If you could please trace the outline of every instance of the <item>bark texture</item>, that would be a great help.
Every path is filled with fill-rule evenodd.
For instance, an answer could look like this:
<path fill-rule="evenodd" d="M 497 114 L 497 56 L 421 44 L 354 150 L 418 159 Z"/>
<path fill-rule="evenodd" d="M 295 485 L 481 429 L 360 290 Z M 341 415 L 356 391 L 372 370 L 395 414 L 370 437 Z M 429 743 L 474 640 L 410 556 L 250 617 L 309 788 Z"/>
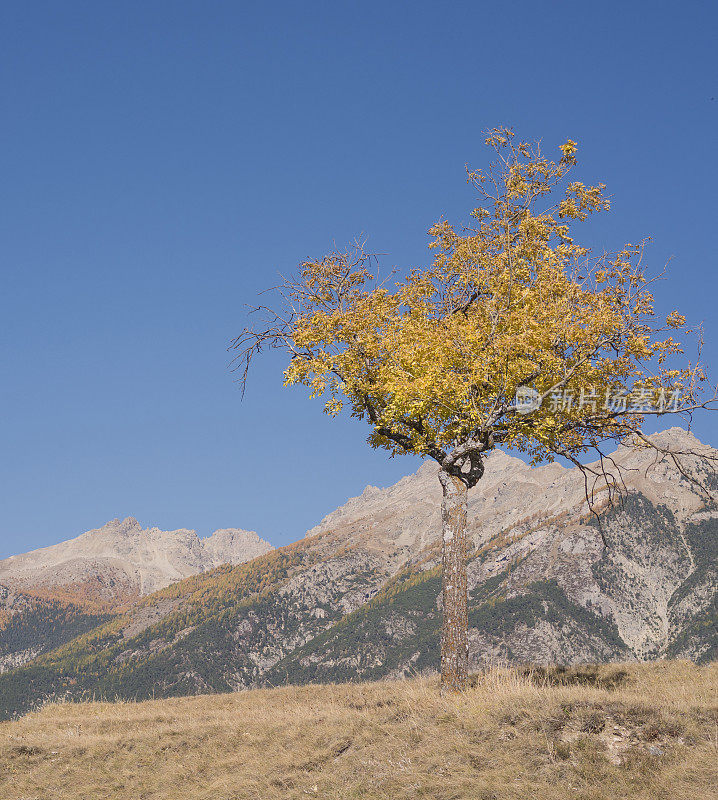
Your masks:
<path fill-rule="evenodd" d="M 467 486 L 460 478 L 441 469 L 439 476 L 443 488 L 442 513 L 443 553 L 442 557 L 443 603 L 443 619 L 441 643 L 441 690 L 457 692 L 466 689 L 468 681 L 468 620 L 467 597 L 467 543 L 466 539 L 467 499 Z"/>

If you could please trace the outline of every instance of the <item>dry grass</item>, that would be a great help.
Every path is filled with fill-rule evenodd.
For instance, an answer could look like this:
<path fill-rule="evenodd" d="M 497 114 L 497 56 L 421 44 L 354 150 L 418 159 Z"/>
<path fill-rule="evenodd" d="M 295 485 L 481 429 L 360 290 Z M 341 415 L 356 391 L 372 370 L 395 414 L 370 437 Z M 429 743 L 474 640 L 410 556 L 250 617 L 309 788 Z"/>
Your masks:
<path fill-rule="evenodd" d="M 4 800 L 143 800 L 223 800 L 291 798 L 391 798 L 556 800 L 609 798 L 659 800 L 705 800 L 716 796 L 718 753 L 718 664 L 701 668 L 677 662 L 627 667 L 625 680 L 613 667 L 601 667 L 597 680 L 569 674 L 557 686 L 551 674 L 524 675 L 515 670 L 493 670 L 479 677 L 474 688 L 462 696 L 441 698 L 434 678 L 352 685 L 311 686 L 147 702 L 54 705 L 14 722 L 0 724 L 0 797 Z"/>

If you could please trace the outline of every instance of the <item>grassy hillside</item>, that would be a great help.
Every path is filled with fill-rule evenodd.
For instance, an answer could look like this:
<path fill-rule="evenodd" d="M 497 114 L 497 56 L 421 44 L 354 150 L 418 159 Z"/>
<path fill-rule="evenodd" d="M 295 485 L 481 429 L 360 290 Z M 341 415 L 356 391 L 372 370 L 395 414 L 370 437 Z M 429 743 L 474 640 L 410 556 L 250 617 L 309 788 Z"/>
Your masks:
<path fill-rule="evenodd" d="M 654 664 L 528 673 L 515 670 L 492 670 L 479 676 L 474 687 L 463 696 L 442 698 L 432 677 L 393 682 L 293 687 L 157 701 L 54 705 L 14 722 L 0 723 L 0 797 L 51 800 L 227 800 L 297 798 L 432 798 L 436 800 L 522 800 L 526 798 L 594 800 L 693 800 L 710 797 L 718 781 L 718 664 L 699 667 L 678 661 Z"/>

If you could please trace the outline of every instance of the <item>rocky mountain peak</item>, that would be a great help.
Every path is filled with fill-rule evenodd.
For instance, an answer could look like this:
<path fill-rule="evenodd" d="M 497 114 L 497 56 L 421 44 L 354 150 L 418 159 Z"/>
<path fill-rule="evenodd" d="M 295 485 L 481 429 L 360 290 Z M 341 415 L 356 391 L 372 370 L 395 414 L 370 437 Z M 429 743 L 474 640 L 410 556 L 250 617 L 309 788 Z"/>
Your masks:
<path fill-rule="evenodd" d="M 239 564 L 268 552 L 273 547 L 254 532 L 237 529 L 221 529 L 201 540 L 193 529 L 164 531 L 156 527 L 145 528 L 133 517 L 112 520 L 71 540 L 5 559 L 0 561 L 0 582 L 27 590 L 42 588 L 45 593 L 55 587 L 65 587 L 65 591 L 74 589 L 81 597 L 100 595 L 94 599 L 110 602 L 117 595 L 128 597 L 147 594 L 191 575 L 212 569 L 224 563 Z"/>
<path fill-rule="evenodd" d="M 590 512 L 586 501 L 584 477 L 578 469 L 555 462 L 533 467 L 516 456 L 495 448 L 486 458 L 484 477 L 469 493 L 469 512 L 474 545 L 480 546 L 503 529 L 521 524 L 523 520 L 560 515 L 580 519 Z M 378 548 L 399 553 L 398 558 L 408 558 L 431 543 L 440 527 L 441 488 L 437 476 L 438 464 L 427 458 L 415 472 L 386 488 L 367 486 L 361 495 L 351 498 L 306 533 L 308 537 L 327 532 L 341 533 L 343 540 L 370 542 Z M 627 487 L 643 494 L 652 502 L 664 504 L 682 520 L 699 510 L 700 500 L 667 459 L 661 459 L 654 448 L 619 447 L 609 463 L 620 469 Z M 703 445 L 689 432 L 678 426 L 649 437 L 659 446 L 673 451 L 700 450 Z"/>
<path fill-rule="evenodd" d="M 257 532 L 234 528 L 226 528 L 217 530 L 208 537 L 200 540 L 207 561 L 214 567 L 224 563 L 230 563 L 235 564 L 250 560 L 273 549 L 272 545 L 258 536 Z"/>
<path fill-rule="evenodd" d="M 106 535 L 128 536 L 141 531 L 142 527 L 135 517 L 129 516 L 122 519 L 114 518 L 98 528 L 88 531 L 85 535 L 101 534 Z"/>

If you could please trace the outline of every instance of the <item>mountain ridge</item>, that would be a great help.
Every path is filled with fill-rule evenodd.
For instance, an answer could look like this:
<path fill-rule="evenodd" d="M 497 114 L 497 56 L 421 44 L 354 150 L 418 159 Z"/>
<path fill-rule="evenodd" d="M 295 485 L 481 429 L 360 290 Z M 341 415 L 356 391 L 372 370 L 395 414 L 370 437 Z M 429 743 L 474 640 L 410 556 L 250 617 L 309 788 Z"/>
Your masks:
<path fill-rule="evenodd" d="M 437 668 L 441 616 L 439 488 L 434 465 L 427 464 L 387 489 L 371 488 L 332 512 L 297 542 L 236 566 L 227 565 L 192 576 L 138 600 L 128 611 L 0 677 L 0 714 L 12 714 L 50 697 L 83 697 L 89 692 L 121 697 L 169 696 L 311 681 L 372 679 Z M 703 661 L 718 657 L 716 540 L 718 512 L 715 502 L 706 500 L 669 458 L 657 458 L 653 451 L 620 449 L 612 457 L 624 470 L 627 492 L 620 505 L 604 510 L 600 530 L 587 504 L 580 471 L 556 465 L 534 467 L 499 451 L 488 458 L 485 478 L 469 494 L 468 532 L 472 547 L 468 568 L 470 603 L 470 658 L 472 670 L 495 663 L 575 663 L 679 657 Z M 657 434 L 657 442 L 679 449 L 700 444 L 680 428 Z M 718 481 L 714 466 L 691 459 L 683 467 L 716 488 Z"/>
<path fill-rule="evenodd" d="M 81 584 L 101 574 L 104 567 L 121 577 L 122 590 L 142 596 L 196 573 L 212 569 L 223 563 L 240 563 L 270 550 L 272 546 L 254 532 L 236 528 L 219 529 L 208 537 L 200 538 L 193 529 L 163 531 L 156 527 L 143 528 L 133 516 L 121 520 L 117 518 L 69 540 L 0 560 L 0 583 L 29 590 L 39 587 L 58 587 L 70 584 Z M 113 599 L 110 587 L 106 586 L 108 600 Z"/>

